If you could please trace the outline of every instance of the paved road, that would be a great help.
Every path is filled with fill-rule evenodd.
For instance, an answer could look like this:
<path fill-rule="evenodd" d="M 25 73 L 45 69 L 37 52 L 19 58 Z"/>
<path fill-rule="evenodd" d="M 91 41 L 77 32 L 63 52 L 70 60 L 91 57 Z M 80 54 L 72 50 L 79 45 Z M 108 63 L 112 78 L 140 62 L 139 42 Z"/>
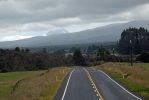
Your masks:
<path fill-rule="evenodd" d="M 66 95 L 62 94 L 62 90 L 64 93 L 65 88 L 64 90 L 64 83 L 65 83 L 65 87 L 67 84 L 66 80 L 65 82 L 66 79 L 68 80 L 69 79 L 68 75 L 67 78 L 65 79 L 63 84 L 55 98 L 55 100 L 99 100 L 99 96 L 98 98 L 95 91 L 94 93 L 94 90 L 91 84 L 91 81 L 90 81 L 86 72 L 84 69 L 85 68 L 76 68 L 71 75 L 71 78 L 70 78 L 66 93 L 64 94 Z"/>
<path fill-rule="evenodd" d="M 54 99 L 55 100 L 142 100 L 140 99 L 134 95 L 130 93 L 118 84 L 116 83 L 111 79 L 105 73 L 98 71 L 93 68 L 85 68 L 79 67 L 74 70 L 68 75 L 65 78 L 57 94 Z"/>
<path fill-rule="evenodd" d="M 100 92 L 104 98 L 104 100 L 141 100 L 141 99 L 131 93 L 124 88 L 111 78 L 108 76 L 107 75 L 107 74 L 101 71 L 98 71 L 93 68 L 88 68 L 89 73 L 90 72 L 93 79 L 96 83 L 97 86 L 100 91 Z"/>

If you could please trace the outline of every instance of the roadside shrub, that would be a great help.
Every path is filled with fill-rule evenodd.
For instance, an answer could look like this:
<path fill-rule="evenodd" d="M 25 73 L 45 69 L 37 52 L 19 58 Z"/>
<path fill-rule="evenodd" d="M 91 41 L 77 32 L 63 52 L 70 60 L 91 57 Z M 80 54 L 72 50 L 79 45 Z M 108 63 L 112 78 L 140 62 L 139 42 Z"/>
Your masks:
<path fill-rule="evenodd" d="M 145 52 L 143 53 L 136 58 L 137 61 L 139 61 L 147 63 L 149 62 L 149 53 Z"/>

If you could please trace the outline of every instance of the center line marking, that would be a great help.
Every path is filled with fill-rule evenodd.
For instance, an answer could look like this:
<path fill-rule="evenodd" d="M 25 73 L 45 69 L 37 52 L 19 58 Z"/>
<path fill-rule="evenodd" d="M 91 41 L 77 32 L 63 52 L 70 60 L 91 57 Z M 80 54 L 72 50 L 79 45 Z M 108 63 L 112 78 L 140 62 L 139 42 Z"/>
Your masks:
<path fill-rule="evenodd" d="M 100 100 L 104 100 L 100 93 L 99 92 L 91 76 L 87 69 L 83 68 L 86 72 L 88 75 L 89 80 L 90 80 L 92 85 L 94 86 L 92 87 L 96 89 L 93 91 L 97 93 L 96 96 L 101 98 L 98 99 Z"/>

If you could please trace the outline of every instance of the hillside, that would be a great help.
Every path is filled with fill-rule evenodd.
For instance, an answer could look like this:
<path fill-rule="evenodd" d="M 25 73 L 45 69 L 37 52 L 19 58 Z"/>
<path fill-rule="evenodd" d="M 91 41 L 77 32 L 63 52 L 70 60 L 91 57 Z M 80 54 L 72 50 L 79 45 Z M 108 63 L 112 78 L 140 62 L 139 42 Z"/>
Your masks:
<path fill-rule="evenodd" d="M 58 34 L 45 36 L 40 36 L 27 39 L 14 41 L 2 42 L 0 44 L 0 48 L 9 48 L 18 46 L 21 47 L 31 47 L 48 46 L 58 45 L 73 44 L 87 43 L 91 43 L 100 42 L 98 43 L 112 42 L 116 41 L 120 38 L 121 32 L 125 29 L 129 27 L 144 27 L 148 29 L 149 29 L 148 22 L 149 24 L 149 21 L 131 21 L 133 22 L 123 23 L 113 24 L 102 27 L 100 27 L 83 31 L 79 32 L 71 33 Z"/>

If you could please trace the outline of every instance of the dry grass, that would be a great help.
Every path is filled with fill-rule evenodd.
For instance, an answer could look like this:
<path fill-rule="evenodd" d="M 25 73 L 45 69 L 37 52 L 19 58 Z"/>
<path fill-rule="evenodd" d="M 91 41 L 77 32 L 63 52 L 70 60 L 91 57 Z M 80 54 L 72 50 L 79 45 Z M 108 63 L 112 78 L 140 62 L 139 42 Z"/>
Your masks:
<path fill-rule="evenodd" d="M 140 95 L 148 99 L 149 99 L 149 64 L 139 63 L 137 64 L 136 62 L 133 67 L 131 66 L 127 63 L 106 63 L 104 64 L 96 67 L 99 68 L 103 70 L 111 75 L 117 80 L 121 82 L 121 83 L 127 87 L 132 91 L 135 92 Z M 128 74 L 128 77 L 125 79 L 121 78 L 123 77 L 123 74 Z"/>
<path fill-rule="evenodd" d="M 35 76 L 44 72 L 45 71 L 21 71 L 19 72 L 14 72 L 0 73 L 0 100 L 5 100 L 6 96 L 7 98 L 9 94 L 10 96 L 12 89 L 13 91 L 13 88 L 17 81 L 23 79 Z"/>
<path fill-rule="evenodd" d="M 54 68 L 47 71 L 46 73 L 32 77 L 24 80 L 20 82 L 18 86 L 12 94 L 12 95 L 8 97 L 8 100 L 37 100 L 52 100 L 58 89 L 64 77 L 69 71 L 71 69 L 66 68 L 62 67 L 64 68 L 60 67 L 62 68 Z M 64 72 L 62 71 L 65 70 Z M 56 78 L 57 76 L 57 80 Z"/>

